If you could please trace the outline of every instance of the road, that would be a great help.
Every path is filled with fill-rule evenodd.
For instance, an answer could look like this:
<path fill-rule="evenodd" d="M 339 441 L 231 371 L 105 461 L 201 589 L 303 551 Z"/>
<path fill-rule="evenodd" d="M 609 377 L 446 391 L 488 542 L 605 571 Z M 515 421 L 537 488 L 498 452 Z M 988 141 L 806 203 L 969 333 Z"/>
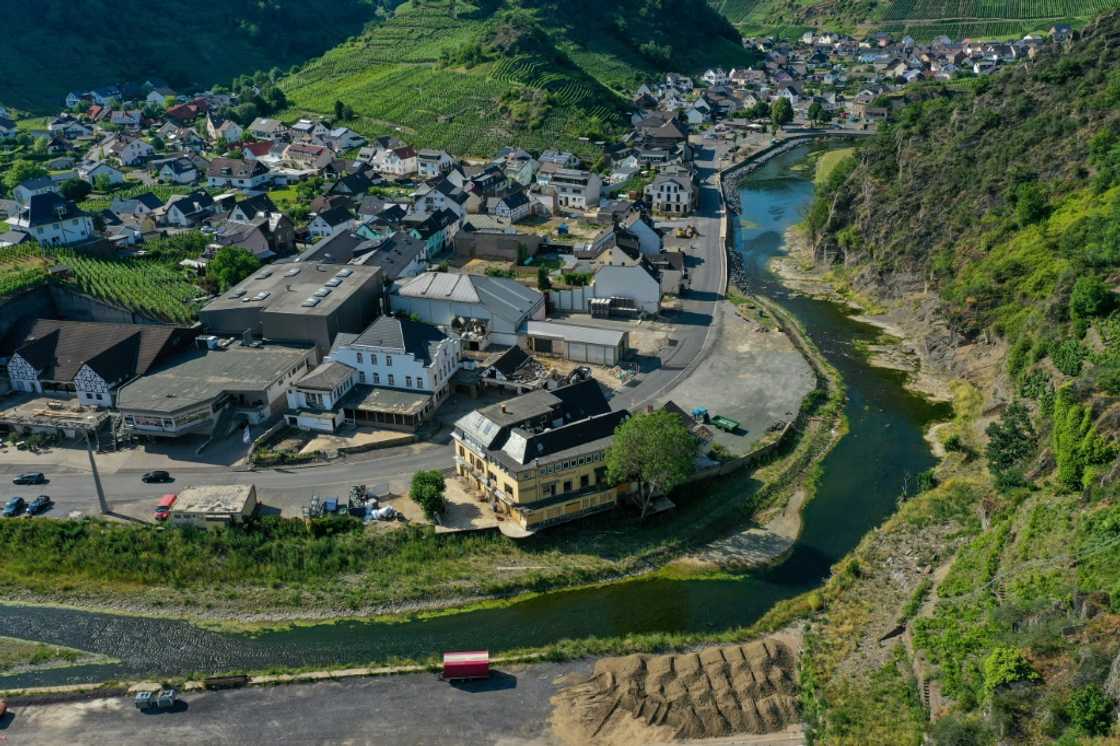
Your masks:
<path fill-rule="evenodd" d="M 518 746 L 554 744 L 549 734 L 550 700 L 562 675 L 589 673 L 592 661 L 505 667 L 491 681 L 449 686 L 430 673 L 225 691 L 187 693 L 177 711 L 160 714 L 140 714 L 127 698 L 109 698 L 48 705 L 12 706 L 13 715 L 0 722 L 0 741 L 17 746 L 69 744 L 235 744 L 250 746 L 261 744 L 467 744 Z"/>
<path fill-rule="evenodd" d="M 177 491 L 189 485 L 251 483 L 257 486 L 259 499 L 267 506 L 281 508 L 296 515 L 311 495 L 345 496 L 353 484 L 379 485 L 388 483 L 400 495 L 415 472 L 422 469 L 449 467 L 452 463 L 449 447 L 443 443 L 421 443 L 380 452 L 373 452 L 315 466 L 278 468 L 255 471 L 235 471 L 225 467 L 200 464 L 191 468 L 173 470 L 174 483 L 168 484 L 144 484 L 140 478 L 145 468 L 119 470 L 113 474 L 101 474 L 102 485 L 113 512 L 136 517 L 149 517 L 160 494 Z M 89 470 L 70 467 L 47 468 L 40 464 L 22 464 L 6 463 L 0 469 L 0 484 L 24 470 L 43 470 L 50 480 L 48 484 L 36 486 L 12 486 L 5 488 L 5 495 L 19 494 L 29 498 L 39 494 L 49 494 L 56 503 L 49 515 L 62 518 L 74 510 L 89 515 L 99 512 L 93 479 Z"/>

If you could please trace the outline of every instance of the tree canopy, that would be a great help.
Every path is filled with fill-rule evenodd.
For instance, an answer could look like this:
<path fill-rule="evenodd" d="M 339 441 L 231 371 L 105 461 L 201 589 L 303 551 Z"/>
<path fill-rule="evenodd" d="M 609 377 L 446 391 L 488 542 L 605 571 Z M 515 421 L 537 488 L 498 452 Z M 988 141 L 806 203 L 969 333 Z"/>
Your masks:
<path fill-rule="evenodd" d="M 638 483 L 638 503 L 644 518 L 655 497 L 667 494 L 687 480 L 694 472 L 697 441 L 678 416 L 666 411 L 658 411 L 633 415 L 617 429 L 607 457 L 608 477 L 615 483 L 634 481 Z"/>
<path fill-rule="evenodd" d="M 241 281 L 261 266 L 260 260 L 247 250 L 237 246 L 229 246 L 219 249 L 214 257 L 207 265 L 207 277 L 218 286 L 220 291 L 224 291 Z"/>
<path fill-rule="evenodd" d="M 412 479 L 410 491 L 410 496 L 421 508 L 427 518 L 431 520 L 446 508 L 445 489 L 445 480 L 443 474 L 437 470 L 422 470 L 415 473 Z"/>

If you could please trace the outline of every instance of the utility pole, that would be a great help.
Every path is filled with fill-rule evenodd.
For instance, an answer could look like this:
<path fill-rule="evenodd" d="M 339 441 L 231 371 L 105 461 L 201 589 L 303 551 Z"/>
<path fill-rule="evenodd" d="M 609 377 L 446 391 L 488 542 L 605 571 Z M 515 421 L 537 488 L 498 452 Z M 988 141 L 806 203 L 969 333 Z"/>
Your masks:
<path fill-rule="evenodd" d="M 96 464 L 90 430 L 86 429 L 84 432 L 87 451 L 101 513 L 104 515 L 110 513 L 110 508 L 104 493 L 98 470 Z"/>

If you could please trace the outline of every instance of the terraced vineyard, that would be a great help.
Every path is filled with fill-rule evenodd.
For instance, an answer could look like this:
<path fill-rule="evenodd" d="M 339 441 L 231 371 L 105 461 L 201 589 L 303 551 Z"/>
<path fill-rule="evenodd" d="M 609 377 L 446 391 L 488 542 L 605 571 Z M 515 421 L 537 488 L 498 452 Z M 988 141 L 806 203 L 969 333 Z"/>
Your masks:
<path fill-rule="evenodd" d="M 955 19 L 988 18 L 1010 20 L 1021 20 L 1037 18 L 1065 18 L 1090 17 L 1107 10 L 1120 6 L 1118 0 L 893 0 L 884 15 L 884 20 Z"/>
<path fill-rule="evenodd" d="M 41 258 L 38 246 L 25 244 L 0 248 L 0 297 L 6 297 L 21 292 L 44 282 L 47 277 L 47 262 Z"/>
<path fill-rule="evenodd" d="M 62 280 L 63 284 L 68 285 L 81 292 L 151 318 L 189 324 L 196 319 L 200 298 L 205 297 L 206 293 L 184 277 L 182 271 L 162 263 L 140 259 L 117 260 L 97 258 L 58 248 L 52 252 L 59 263 L 71 269 L 72 275 Z"/>

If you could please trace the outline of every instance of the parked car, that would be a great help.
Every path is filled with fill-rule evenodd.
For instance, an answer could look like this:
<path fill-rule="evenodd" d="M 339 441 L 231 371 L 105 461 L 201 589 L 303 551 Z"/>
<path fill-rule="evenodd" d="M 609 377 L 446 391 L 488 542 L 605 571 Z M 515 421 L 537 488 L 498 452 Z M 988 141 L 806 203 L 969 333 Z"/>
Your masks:
<path fill-rule="evenodd" d="M 53 506 L 53 501 L 48 495 L 39 495 L 29 504 L 26 510 L 27 514 L 32 516 L 46 511 Z"/>
<path fill-rule="evenodd" d="M 26 502 L 23 497 L 16 496 L 9 499 L 5 504 L 3 511 L 3 517 L 13 517 L 18 515 L 23 512 L 26 506 Z"/>
<path fill-rule="evenodd" d="M 171 509 L 178 496 L 169 493 L 162 496 L 155 509 L 154 519 L 158 521 L 165 521 L 170 517 Z"/>
<path fill-rule="evenodd" d="M 173 481 L 169 472 L 162 470 L 156 470 L 145 473 L 142 477 L 142 481 L 146 483 L 165 483 Z"/>
<path fill-rule="evenodd" d="M 175 705 L 177 698 L 177 692 L 173 689 L 162 689 L 157 692 L 153 691 L 142 691 L 135 695 L 134 704 L 139 710 L 148 710 L 155 709 L 162 710 L 171 709 Z"/>
<path fill-rule="evenodd" d="M 21 485 L 34 485 L 43 484 L 47 481 L 44 474 L 39 472 L 20 473 L 13 481 L 14 484 Z"/>

